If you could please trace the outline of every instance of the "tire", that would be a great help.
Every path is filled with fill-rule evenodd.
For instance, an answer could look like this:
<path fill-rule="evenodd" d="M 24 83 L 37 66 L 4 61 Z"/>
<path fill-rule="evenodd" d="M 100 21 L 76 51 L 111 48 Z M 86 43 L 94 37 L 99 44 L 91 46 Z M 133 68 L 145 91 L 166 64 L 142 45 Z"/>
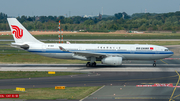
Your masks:
<path fill-rule="evenodd" d="M 86 67 L 90 67 L 90 62 L 87 62 Z"/>
<path fill-rule="evenodd" d="M 92 63 L 92 66 L 95 67 L 96 67 L 96 62 Z"/>
<path fill-rule="evenodd" d="M 153 67 L 156 67 L 156 63 L 153 63 Z"/>

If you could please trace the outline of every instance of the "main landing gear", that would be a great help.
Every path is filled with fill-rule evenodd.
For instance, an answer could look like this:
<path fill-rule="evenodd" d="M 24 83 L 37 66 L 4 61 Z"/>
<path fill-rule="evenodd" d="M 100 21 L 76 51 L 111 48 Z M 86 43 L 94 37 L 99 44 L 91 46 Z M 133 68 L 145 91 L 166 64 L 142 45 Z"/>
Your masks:
<path fill-rule="evenodd" d="M 91 57 L 90 60 L 92 61 L 88 62 L 87 61 L 86 67 L 95 67 L 96 66 L 96 62 L 94 61 L 96 61 L 96 57 Z"/>
<path fill-rule="evenodd" d="M 156 61 L 154 61 L 153 66 L 154 67 L 156 67 Z"/>
<path fill-rule="evenodd" d="M 96 62 L 90 63 L 91 62 L 87 62 L 86 67 L 92 67 L 90 66 L 95 67 L 96 67 Z"/>

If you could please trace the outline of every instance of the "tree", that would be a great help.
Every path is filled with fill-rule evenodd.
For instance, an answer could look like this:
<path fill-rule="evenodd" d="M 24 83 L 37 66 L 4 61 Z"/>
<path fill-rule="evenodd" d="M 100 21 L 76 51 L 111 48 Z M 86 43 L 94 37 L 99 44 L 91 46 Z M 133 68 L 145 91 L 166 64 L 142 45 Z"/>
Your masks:
<path fill-rule="evenodd" d="M 118 26 L 116 24 L 112 24 L 114 25 L 111 25 L 109 29 L 114 30 L 118 30 Z"/>
<path fill-rule="evenodd" d="M 142 26 L 137 29 L 140 31 L 146 31 L 147 28 L 144 23 Z"/>
<path fill-rule="evenodd" d="M 83 24 L 86 25 L 93 25 L 94 23 L 94 21 L 92 20 L 86 20 L 86 22 L 85 20 Z"/>
<path fill-rule="evenodd" d="M 116 19 L 118 19 L 122 18 L 123 14 L 122 13 L 118 13 L 116 14 L 115 15 Z"/>

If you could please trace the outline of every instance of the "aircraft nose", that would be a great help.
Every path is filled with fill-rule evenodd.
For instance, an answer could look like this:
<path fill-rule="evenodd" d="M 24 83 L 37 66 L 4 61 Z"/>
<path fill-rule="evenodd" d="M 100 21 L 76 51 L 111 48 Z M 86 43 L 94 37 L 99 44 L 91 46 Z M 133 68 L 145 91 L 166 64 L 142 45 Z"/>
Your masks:
<path fill-rule="evenodd" d="M 174 53 L 175 52 L 170 51 L 170 55 L 171 57 Z"/>

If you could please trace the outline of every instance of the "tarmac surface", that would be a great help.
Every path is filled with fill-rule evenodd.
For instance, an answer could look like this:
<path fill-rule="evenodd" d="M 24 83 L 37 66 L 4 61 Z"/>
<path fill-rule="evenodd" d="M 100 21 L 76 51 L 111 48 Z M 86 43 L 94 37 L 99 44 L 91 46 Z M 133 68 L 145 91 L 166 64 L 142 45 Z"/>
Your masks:
<path fill-rule="evenodd" d="M 97 64 L 97 66 L 95 67 L 86 67 L 85 64 L 0 64 L 0 71 L 57 71 L 74 72 L 174 72 L 175 70 L 180 72 L 180 56 L 172 56 L 172 57 L 164 59 L 158 60 L 156 62 L 156 67 L 153 67 L 152 65 L 154 61 L 123 61 L 122 65 L 120 66 L 113 66 L 101 64 Z"/>
<path fill-rule="evenodd" d="M 85 74 L 76 75 L 60 76 L 52 77 L 30 78 L 32 77 L 27 78 L 17 79 L 6 79 L 0 80 L 0 89 L 15 89 L 16 87 L 33 88 L 40 88 L 60 86 L 72 87 L 87 86 L 102 86 L 102 88 L 94 92 L 90 95 L 80 100 L 81 101 L 112 101 L 114 100 L 123 101 L 169 101 L 173 93 L 172 100 L 180 100 L 180 88 L 178 87 L 174 90 L 175 87 L 136 87 L 136 85 L 143 85 L 166 84 L 172 84 L 175 86 L 179 78 L 179 77 L 175 71 L 180 72 L 180 56 L 174 56 L 172 57 L 156 61 L 158 62 L 156 67 L 152 67 L 153 61 L 123 61 L 123 66 L 113 66 L 98 64 L 97 67 L 86 67 L 85 64 L 0 64 L 0 71 L 45 71 L 68 72 L 82 72 Z M 91 40 L 87 39 L 80 40 L 72 39 L 67 39 L 63 41 L 124 41 L 180 41 L 180 39 L 95 39 Z M 0 99 L 0 101 L 80 101 L 78 100 L 69 100 L 63 99 L 49 100 L 31 99 L 33 100 L 19 99 Z M 171 46 L 165 46 L 172 50 L 176 48 L 177 53 L 179 54 L 179 45 Z M 40 40 L 43 41 L 57 41 L 59 40 L 49 39 L 47 40 Z M 0 40 L 1 41 L 15 41 L 10 39 L 11 40 Z M 1 46 L 5 44 L 0 44 Z"/>
<path fill-rule="evenodd" d="M 15 89 L 15 87 L 34 88 L 54 87 L 57 86 L 75 87 L 82 86 L 103 86 L 102 89 L 95 92 L 80 101 L 109 101 L 113 100 L 128 101 L 142 101 L 146 100 L 151 101 L 151 100 L 156 101 L 168 101 L 170 98 L 175 87 L 136 87 L 136 85 L 151 85 L 159 83 L 160 84 L 167 84 L 171 83 L 175 86 L 179 78 L 179 77 L 175 71 L 176 70 L 180 73 L 180 68 L 179 56 L 172 57 L 160 60 L 157 61 L 157 67 L 152 67 L 153 61 L 124 61 L 122 66 L 111 66 L 98 64 L 97 67 L 85 67 L 85 64 L 73 64 L 69 65 L 65 64 L 0 64 L 0 71 L 38 71 L 49 71 L 51 70 L 59 72 L 60 71 L 83 72 L 85 74 L 75 75 L 64 76 L 48 77 L 34 78 L 28 77 L 30 78 L 14 79 L 6 79 L 0 80 L 0 89 Z M 177 88 L 174 93 L 173 100 L 180 100 L 179 93 L 180 95 L 180 88 Z M 56 100 L 24 100 L 27 101 L 65 101 L 62 99 L 58 99 Z M 78 101 L 76 100 L 70 100 L 73 101 Z M 67 101 L 69 100 L 64 100 Z"/>
<path fill-rule="evenodd" d="M 126 100 L 135 99 L 133 100 L 138 99 L 152 99 L 156 100 L 161 99 L 168 100 L 170 97 L 174 88 L 170 87 L 144 87 L 128 86 L 105 86 L 105 87 L 97 92 L 96 92 L 88 97 L 87 97 L 85 101 L 88 101 L 88 99 L 90 100 L 94 99 L 96 100 L 100 99 L 104 99 L 108 100 L 107 99 L 121 100 L 128 99 Z M 179 98 L 175 96 L 179 95 L 180 89 L 177 89 L 174 95 L 174 97 L 174 98 L 179 100 Z"/>
<path fill-rule="evenodd" d="M 84 99 L 83 101 L 88 101 L 95 100 L 99 101 L 100 100 L 107 100 L 108 98 L 108 101 L 113 100 L 121 100 L 125 101 L 122 99 L 130 100 L 145 99 L 143 100 L 151 99 L 158 100 L 162 99 L 167 100 L 169 99 L 172 93 L 174 88 L 172 87 L 136 87 L 136 85 L 152 85 L 157 83 L 164 84 L 171 83 L 175 86 L 178 79 L 179 78 L 176 72 L 94 72 L 85 74 L 77 75 L 61 76 L 51 77 L 33 78 L 13 79 L 8 79 L 0 80 L 0 89 L 15 89 L 15 87 L 34 88 L 42 88 L 47 87 L 64 86 L 68 87 L 83 86 L 103 86 L 104 84 L 104 87 L 98 91 Z M 177 88 L 174 94 L 174 97 L 179 95 L 180 91 L 180 88 Z M 177 100 L 180 97 L 176 97 Z M 28 100 L 26 101 L 30 101 L 32 100 Z M 35 100 L 33 101 L 37 101 L 39 100 Z"/>
<path fill-rule="evenodd" d="M 59 86 L 73 87 L 80 86 L 100 86 L 104 85 L 108 86 L 110 85 L 117 86 L 121 86 L 123 85 L 132 86 L 147 83 L 176 83 L 178 79 L 176 72 L 93 72 L 95 73 L 90 73 L 78 75 L 61 76 L 49 77 L 34 78 L 28 77 L 30 78 L 16 79 L 8 79 L 0 80 L 0 89 L 9 89 L 17 87 L 34 88 L 52 87 Z"/>

